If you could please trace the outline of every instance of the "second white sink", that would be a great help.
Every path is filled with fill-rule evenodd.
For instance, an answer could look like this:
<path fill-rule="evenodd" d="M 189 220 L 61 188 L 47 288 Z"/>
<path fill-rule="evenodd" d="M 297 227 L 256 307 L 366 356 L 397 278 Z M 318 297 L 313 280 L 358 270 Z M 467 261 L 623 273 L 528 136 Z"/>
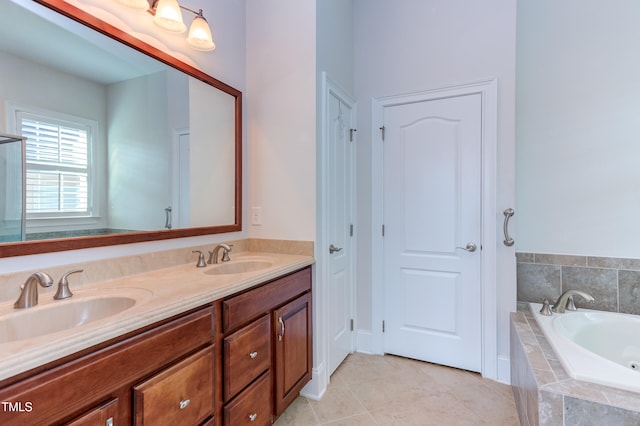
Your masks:
<path fill-rule="evenodd" d="M 205 271 L 206 274 L 217 275 L 236 274 L 259 271 L 271 267 L 274 263 L 265 259 L 248 259 L 246 260 L 241 260 L 218 264 Z"/>

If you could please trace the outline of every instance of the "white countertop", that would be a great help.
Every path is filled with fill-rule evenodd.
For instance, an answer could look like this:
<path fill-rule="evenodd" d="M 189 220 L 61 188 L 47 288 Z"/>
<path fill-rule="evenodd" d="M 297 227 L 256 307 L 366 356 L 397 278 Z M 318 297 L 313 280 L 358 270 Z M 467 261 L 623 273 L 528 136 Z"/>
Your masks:
<path fill-rule="evenodd" d="M 94 297 L 100 294 L 110 295 L 121 294 L 136 298 L 136 304 L 120 313 L 73 328 L 28 339 L 4 343 L 0 343 L 0 381 L 7 378 L 133 331 L 252 287 L 315 263 L 312 256 L 259 252 L 241 252 L 232 257 L 231 263 L 258 258 L 272 262 L 270 267 L 253 272 L 222 275 L 208 274 L 216 265 L 198 268 L 193 263 L 156 270 L 101 282 L 76 289 L 71 288 L 75 296 L 69 299 L 56 301 L 49 297 L 40 296 L 39 305 L 28 309 L 33 310 L 71 303 L 85 297 Z M 16 313 L 12 301 L 0 303 L 0 317 Z"/>

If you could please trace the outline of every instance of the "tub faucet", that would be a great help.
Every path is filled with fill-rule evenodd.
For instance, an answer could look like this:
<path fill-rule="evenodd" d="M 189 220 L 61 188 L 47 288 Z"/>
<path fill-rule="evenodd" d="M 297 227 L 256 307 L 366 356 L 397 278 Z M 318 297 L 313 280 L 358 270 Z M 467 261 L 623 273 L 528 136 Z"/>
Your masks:
<path fill-rule="evenodd" d="M 14 308 L 20 309 L 27 308 L 37 305 L 38 301 L 38 290 L 37 285 L 39 284 L 43 287 L 49 287 L 53 285 L 53 279 L 47 274 L 43 272 L 35 272 L 28 278 L 22 287 L 22 291 L 18 299 L 14 304 Z"/>
<path fill-rule="evenodd" d="M 553 312 L 560 313 L 564 313 L 568 306 L 573 305 L 575 311 L 575 307 L 573 304 L 573 296 L 578 295 L 585 299 L 588 303 L 593 303 L 595 299 L 589 294 L 585 292 L 578 290 L 568 290 L 563 292 L 552 307 Z"/>
<path fill-rule="evenodd" d="M 222 243 L 216 246 L 213 251 L 209 251 L 209 257 L 208 264 L 218 264 L 218 257 L 220 249 L 223 249 L 223 253 L 221 261 L 226 262 L 230 261 L 229 253 L 232 249 L 232 245 L 229 245 Z"/>

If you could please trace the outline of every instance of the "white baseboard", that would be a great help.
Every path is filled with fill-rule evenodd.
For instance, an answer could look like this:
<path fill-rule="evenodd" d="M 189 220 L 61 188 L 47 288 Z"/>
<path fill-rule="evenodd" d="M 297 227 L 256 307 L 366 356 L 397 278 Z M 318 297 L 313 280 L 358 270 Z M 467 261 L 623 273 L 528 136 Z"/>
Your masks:
<path fill-rule="evenodd" d="M 327 382 L 326 368 L 324 363 L 317 367 L 312 369 L 312 378 L 310 382 L 301 390 L 300 394 L 305 397 L 314 400 L 320 400 L 326 391 L 328 383 Z"/>
<path fill-rule="evenodd" d="M 498 356 L 497 365 L 497 373 L 498 373 L 496 381 L 507 384 L 511 385 L 511 380 L 510 373 L 511 375 L 510 362 L 510 358 L 506 356 Z"/>

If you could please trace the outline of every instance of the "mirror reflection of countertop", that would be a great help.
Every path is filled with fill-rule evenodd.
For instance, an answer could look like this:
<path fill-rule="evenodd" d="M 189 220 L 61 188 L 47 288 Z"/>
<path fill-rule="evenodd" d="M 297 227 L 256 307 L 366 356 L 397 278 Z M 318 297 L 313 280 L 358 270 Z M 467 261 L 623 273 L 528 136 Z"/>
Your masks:
<path fill-rule="evenodd" d="M 5 333 L 4 342 L 0 343 L 0 380 L 2 380 L 152 324 L 161 321 L 303 268 L 314 263 L 313 256 L 247 251 L 233 254 L 230 262 L 198 268 L 195 262 L 130 275 L 72 289 L 74 296 L 69 299 L 56 301 L 49 297 L 50 293 L 40 295 L 39 305 L 25 310 L 13 309 L 13 301 L 5 301 L 0 304 L 0 334 Z M 39 321 L 47 321 L 47 314 L 43 311 L 54 308 L 59 312 L 65 312 L 65 303 L 73 311 L 73 305 L 87 305 L 90 298 L 96 307 L 95 299 L 103 299 L 104 303 L 96 303 L 107 310 L 115 306 L 114 313 L 108 313 L 72 328 L 63 329 L 27 338 L 6 338 L 7 332 L 3 321 L 15 315 L 31 316 Z M 136 301 L 129 307 L 123 300 L 128 298 Z"/>

